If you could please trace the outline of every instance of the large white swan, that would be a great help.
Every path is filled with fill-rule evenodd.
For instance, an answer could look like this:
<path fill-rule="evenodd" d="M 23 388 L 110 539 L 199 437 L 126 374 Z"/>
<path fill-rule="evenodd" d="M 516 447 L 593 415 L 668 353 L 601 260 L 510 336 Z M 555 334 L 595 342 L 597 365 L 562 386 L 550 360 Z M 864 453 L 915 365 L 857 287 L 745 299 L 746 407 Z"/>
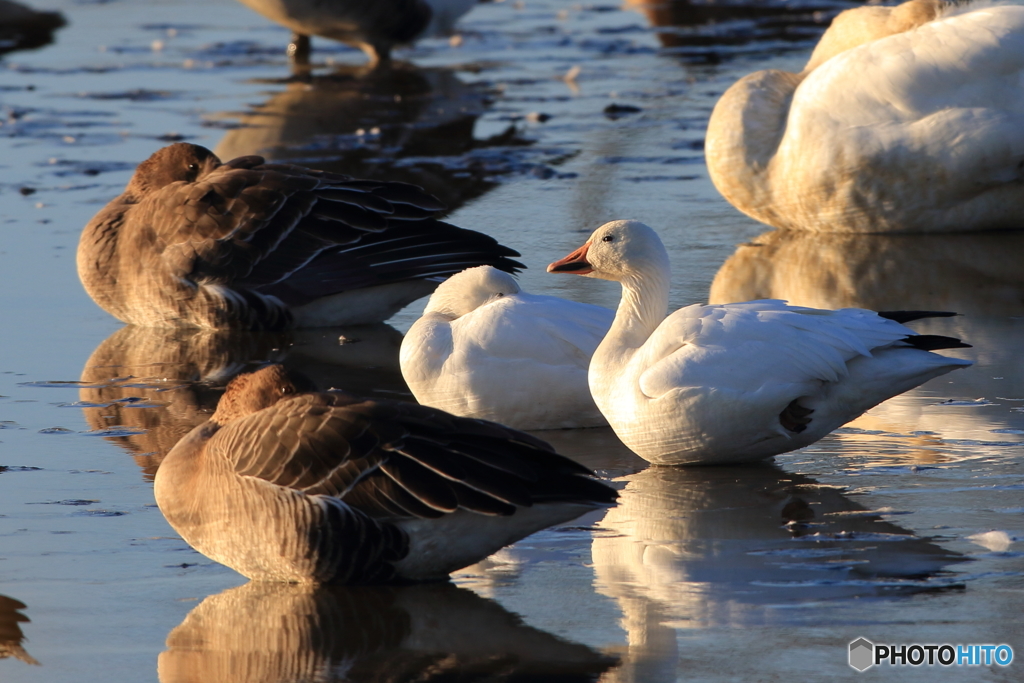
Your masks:
<path fill-rule="evenodd" d="M 511 275 L 489 266 L 479 266 L 454 275 L 436 288 L 419 320 L 411 328 L 403 340 L 400 359 L 403 376 L 419 402 L 463 416 L 492 420 L 520 429 L 543 429 L 589 427 L 607 424 L 590 395 L 587 385 L 587 374 L 591 356 L 612 323 L 613 313 L 609 309 L 550 296 L 526 294 Z"/>
<path fill-rule="evenodd" d="M 727 200 L 749 216 L 778 228 L 834 232 L 931 232 L 1024 227 L 1024 6 L 981 4 L 949 6 L 939 0 L 912 0 L 896 7 L 862 7 L 838 14 L 801 73 L 767 70 L 748 75 L 729 88 L 711 113 L 706 140 L 706 158 L 712 181 Z"/>
<path fill-rule="evenodd" d="M 598 228 L 581 248 L 548 267 L 549 272 L 565 272 L 621 282 L 623 294 L 612 327 L 594 354 L 589 371 L 589 384 L 595 401 L 623 443 L 653 464 L 718 464 L 757 460 L 808 445 L 882 401 L 970 362 L 931 353 L 926 349 L 965 347 L 955 338 L 917 334 L 895 321 L 928 316 L 920 312 L 892 313 L 889 319 L 864 309 L 825 310 L 796 307 L 774 300 L 718 305 L 691 305 L 667 316 L 670 274 L 667 252 L 654 230 L 637 221 L 613 221 Z"/>

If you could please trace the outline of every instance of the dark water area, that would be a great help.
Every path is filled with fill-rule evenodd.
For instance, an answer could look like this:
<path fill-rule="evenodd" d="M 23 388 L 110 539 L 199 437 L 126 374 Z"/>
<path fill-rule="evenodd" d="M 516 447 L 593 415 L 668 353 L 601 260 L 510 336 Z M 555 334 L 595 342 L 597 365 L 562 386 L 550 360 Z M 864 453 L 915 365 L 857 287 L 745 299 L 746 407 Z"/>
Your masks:
<path fill-rule="evenodd" d="M 290 34 L 231 0 L 39 2 L 68 20 L 47 45 L 0 55 L 0 624 L 0 681 L 196 681 L 537 680 L 626 682 L 881 679 L 892 671 L 857 673 L 847 665 L 847 644 L 861 636 L 878 643 L 1007 643 L 1024 659 L 1024 367 L 1023 235 L 841 236 L 773 233 L 733 209 L 712 187 L 703 159 L 704 126 L 717 98 L 737 78 L 764 67 L 799 71 L 831 15 L 849 3 L 588 3 L 554 0 L 482 3 L 460 22 L 459 40 L 430 39 L 395 54 L 399 61 L 389 72 L 369 72 L 359 51 L 314 38 L 313 71 L 293 74 L 283 53 Z M 949 352 L 977 363 L 892 399 L 812 446 L 757 466 L 677 469 L 648 467 L 604 428 L 539 434 L 621 490 L 620 506 L 532 536 L 453 576 L 452 585 L 325 590 L 256 585 L 191 550 L 166 523 L 153 501 L 152 480 L 161 460 L 178 439 L 209 416 L 228 378 L 271 359 L 332 386 L 371 396 L 412 399 L 397 367 L 401 335 L 423 310 L 420 301 L 381 325 L 262 335 L 127 328 L 93 305 L 76 278 L 74 255 L 80 230 L 96 211 L 122 190 L 138 161 L 175 139 L 206 145 L 225 158 L 253 153 L 364 177 L 400 179 L 426 187 L 449 206 L 447 221 L 490 234 L 524 254 L 523 288 L 613 307 L 619 291 L 612 283 L 547 275 L 544 265 L 576 248 L 602 221 L 637 218 L 658 229 L 670 251 L 674 276 L 670 305 L 776 296 L 810 306 L 956 310 L 961 316 L 913 323 L 918 331 L 962 337 L 974 347 Z M 1019 680 L 1020 662 L 1011 666 L 902 668 L 900 680 Z"/>

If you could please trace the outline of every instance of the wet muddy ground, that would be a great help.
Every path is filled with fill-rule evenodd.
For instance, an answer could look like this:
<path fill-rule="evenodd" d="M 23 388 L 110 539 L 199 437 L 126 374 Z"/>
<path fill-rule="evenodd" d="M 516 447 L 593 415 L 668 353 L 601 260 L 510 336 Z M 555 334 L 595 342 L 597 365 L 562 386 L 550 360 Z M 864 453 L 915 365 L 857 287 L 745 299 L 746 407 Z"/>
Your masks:
<path fill-rule="evenodd" d="M 292 79 L 282 51 L 289 35 L 232 0 L 49 2 L 69 20 L 50 46 L 0 56 L 0 594 L 0 681 L 409 680 L 425 674 L 617 681 L 880 679 L 891 671 L 855 672 L 847 666 L 847 643 L 861 636 L 878 643 L 1008 643 L 1023 657 L 1024 419 L 1022 234 L 879 237 L 780 236 L 737 213 L 713 189 L 703 162 L 704 125 L 717 97 L 738 77 L 764 67 L 799 70 L 835 3 L 806 3 L 785 14 L 677 4 L 644 13 L 627 5 L 531 0 L 482 4 L 461 21 L 460 41 L 428 40 L 398 55 L 405 63 L 386 74 L 366 73 L 360 52 L 314 39 L 314 72 Z M 601 222 L 636 217 L 659 229 L 673 257 L 672 305 L 776 296 L 812 306 L 959 310 L 961 317 L 917 324 L 921 331 L 959 336 L 975 346 L 957 353 L 977 363 L 888 402 L 818 444 L 757 467 L 650 469 L 603 429 L 548 432 L 542 435 L 622 488 L 619 507 L 535 535 L 454 577 L 454 586 L 324 591 L 244 586 L 243 578 L 193 552 L 171 531 L 153 502 L 151 478 L 170 445 L 208 414 L 225 379 L 250 363 L 278 359 L 330 385 L 378 396 L 409 397 L 396 366 L 401 335 L 422 309 L 417 303 L 383 326 L 269 336 L 131 330 L 95 307 L 78 284 L 73 261 L 79 231 L 95 211 L 124 187 L 136 163 L 163 144 L 179 138 L 206 145 L 225 157 L 255 152 L 361 176 L 399 178 L 428 187 L 451 207 L 451 222 L 493 235 L 524 254 L 523 288 L 613 306 L 619 293 L 611 283 L 546 275 L 543 266 L 574 248 Z M 1022 663 L 1007 667 L 907 668 L 905 679 L 1017 680 Z"/>

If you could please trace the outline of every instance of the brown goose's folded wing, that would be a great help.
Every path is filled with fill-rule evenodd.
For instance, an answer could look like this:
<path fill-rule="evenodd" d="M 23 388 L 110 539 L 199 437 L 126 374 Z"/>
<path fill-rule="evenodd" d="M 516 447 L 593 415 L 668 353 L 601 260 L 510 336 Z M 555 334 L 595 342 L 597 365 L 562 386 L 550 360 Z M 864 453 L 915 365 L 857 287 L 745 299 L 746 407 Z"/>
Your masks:
<path fill-rule="evenodd" d="M 524 266 L 510 257 L 520 255 L 485 234 L 461 228 L 433 219 L 414 221 L 391 221 L 387 230 L 362 236 L 355 244 L 324 251 L 308 265 L 281 282 L 259 288 L 262 292 L 275 295 L 290 305 L 299 305 L 325 295 L 381 284 L 434 277 L 446 278 L 467 268 L 482 265 L 490 265 L 512 274 Z"/>
<path fill-rule="evenodd" d="M 225 284 L 260 289 L 286 297 L 286 303 L 300 303 L 335 292 L 394 281 L 451 274 L 471 265 L 488 263 L 511 273 L 523 266 L 507 257 L 519 255 L 486 235 L 456 228 L 432 218 L 443 207 L 435 198 L 414 186 L 402 183 L 353 180 L 345 176 L 287 165 L 263 164 L 261 157 L 241 157 L 226 163 L 192 183 L 174 182 L 154 192 L 133 208 L 134 220 L 149 227 L 149 236 L 173 275 L 196 282 Z"/>
<path fill-rule="evenodd" d="M 225 426 L 210 441 L 206 449 L 215 449 L 229 459 L 238 475 L 255 477 L 312 495 L 331 495 L 373 517 L 399 518 L 406 517 L 435 518 L 462 508 L 484 514 L 509 515 L 518 507 L 543 502 L 574 502 L 593 505 L 611 504 L 617 496 L 613 490 L 590 477 L 590 470 L 554 453 L 544 441 L 493 423 L 455 417 L 430 408 L 398 402 L 364 401 L 337 393 L 302 394 Z"/>

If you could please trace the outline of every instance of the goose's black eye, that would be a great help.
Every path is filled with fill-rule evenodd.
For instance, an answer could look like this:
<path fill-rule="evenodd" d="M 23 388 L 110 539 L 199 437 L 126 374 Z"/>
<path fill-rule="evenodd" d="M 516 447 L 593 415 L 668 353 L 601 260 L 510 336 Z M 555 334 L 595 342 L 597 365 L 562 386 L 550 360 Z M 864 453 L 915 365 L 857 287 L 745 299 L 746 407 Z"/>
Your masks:
<path fill-rule="evenodd" d="M 500 292 L 495 295 L 498 297 L 503 297 L 504 295 L 504 293 Z"/>
<path fill-rule="evenodd" d="M 194 163 L 190 163 L 188 166 L 188 170 L 191 171 L 197 171 L 198 169 L 198 164 Z"/>
<path fill-rule="evenodd" d="M 604 242 L 610 242 L 614 241 L 614 236 L 612 235 L 607 235 L 602 238 L 603 243 Z"/>

